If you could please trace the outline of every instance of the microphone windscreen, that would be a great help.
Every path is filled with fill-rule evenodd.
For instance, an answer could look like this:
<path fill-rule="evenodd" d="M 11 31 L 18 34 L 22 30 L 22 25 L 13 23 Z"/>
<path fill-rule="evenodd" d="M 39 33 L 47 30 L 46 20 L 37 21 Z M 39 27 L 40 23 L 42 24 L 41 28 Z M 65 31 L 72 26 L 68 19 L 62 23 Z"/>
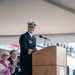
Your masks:
<path fill-rule="evenodd" d="M 40 38 L 42 38 L 42 35 L 39 35 Z"/>

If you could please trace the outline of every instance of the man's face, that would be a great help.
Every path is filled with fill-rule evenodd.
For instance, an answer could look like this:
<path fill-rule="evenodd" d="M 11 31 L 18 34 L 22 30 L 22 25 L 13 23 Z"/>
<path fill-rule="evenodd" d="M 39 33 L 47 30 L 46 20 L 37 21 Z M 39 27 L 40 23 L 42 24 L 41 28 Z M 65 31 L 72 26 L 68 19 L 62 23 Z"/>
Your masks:
<path fill-rule="evenodd" d="M 17 52 L 12 52 L 11 57 L 14 59 L 16 59 L 17 55 Z"/>
<path fill-rule="evenodd" d="M 28 26 L 28 31 L 32 34 L 34 32 L 35 28 L 36 27 Z"/>

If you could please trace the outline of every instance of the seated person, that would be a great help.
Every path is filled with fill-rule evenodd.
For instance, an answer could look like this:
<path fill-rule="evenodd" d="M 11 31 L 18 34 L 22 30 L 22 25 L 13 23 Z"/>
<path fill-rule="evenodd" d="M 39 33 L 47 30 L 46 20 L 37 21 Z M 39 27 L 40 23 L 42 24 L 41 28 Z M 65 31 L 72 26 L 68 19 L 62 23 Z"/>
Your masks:
<path fill-rule="evenodd" d="M 9 56 L 8 60 L 11 64 L 12 66 L 13 64 L 14 68 L 12 75 L 17 75 L 17 71 L 16 73 L 17 67 L 17 51 L 16 50 L 12 50 L 11 52 L 10 50 L 10 58 Z"/>
<path fill-rule="evenodd" d="M 15 70 L 18 75 L 21 75 L 21 71 L 20 60 L 20 56 L 17 56 L 17 61 L 16 59 L 17 63 L 17 69 Z"/>
<path fill-rule="evenodd" d="M 12 69 L 15 67 L 13 66 L 12 66 L 8 60 L 7 60 L 9 56 L 9 52 L 7 51 L 3 51 L 1 54 L 0 67 L 0 75 L 11 75 L 12 73 Z"/>

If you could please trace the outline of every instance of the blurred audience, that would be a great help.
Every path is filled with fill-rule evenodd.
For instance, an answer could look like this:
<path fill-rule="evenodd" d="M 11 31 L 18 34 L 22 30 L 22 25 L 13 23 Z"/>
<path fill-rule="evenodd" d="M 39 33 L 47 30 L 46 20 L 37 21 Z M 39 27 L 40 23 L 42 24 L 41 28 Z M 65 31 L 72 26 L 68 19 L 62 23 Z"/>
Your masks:
<path fill-rule="evenodd" d="M 18 75 L 21 75 L 21 71 L 20 60 L 20 56 L 17 56 L 17 66 L 18 68 L 17 69 Z"/>
<path fill-rule="evenodd" d="M 15 66 L 14 67 L 12 75 L 20 75 L 18 73 L 18 69 L 19 69 L 17 65 L 18 62 L 17 57 L 17 51 L 16 50 L 12 50 L 11 52 L 10 50 L 10 58 L 9 56 L 8 60 L 11 64 L 11 65 Z"/>
<path fill-rule="evenodd" d="M 12 69 L 15 67 L 13 66 L 12 66 L 8 60 L 7 60 L 9 56 L 9 52 L 7 51 L 3 51 L 1 54 L 0 67 L 0 75 L 11 75 L 12 73 Z"/>

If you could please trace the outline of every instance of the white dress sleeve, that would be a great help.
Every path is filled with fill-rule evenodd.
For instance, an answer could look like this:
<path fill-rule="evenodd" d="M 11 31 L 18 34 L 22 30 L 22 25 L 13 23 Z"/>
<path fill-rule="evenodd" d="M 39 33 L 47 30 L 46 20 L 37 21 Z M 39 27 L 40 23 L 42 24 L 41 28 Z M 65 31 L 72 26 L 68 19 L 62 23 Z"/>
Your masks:
<path fill-rule="evenodd" d="M 8 70 L 9 69 L 4 66 L 4 65 L 0 63 L 0 73 L 4 72 Z"/>

